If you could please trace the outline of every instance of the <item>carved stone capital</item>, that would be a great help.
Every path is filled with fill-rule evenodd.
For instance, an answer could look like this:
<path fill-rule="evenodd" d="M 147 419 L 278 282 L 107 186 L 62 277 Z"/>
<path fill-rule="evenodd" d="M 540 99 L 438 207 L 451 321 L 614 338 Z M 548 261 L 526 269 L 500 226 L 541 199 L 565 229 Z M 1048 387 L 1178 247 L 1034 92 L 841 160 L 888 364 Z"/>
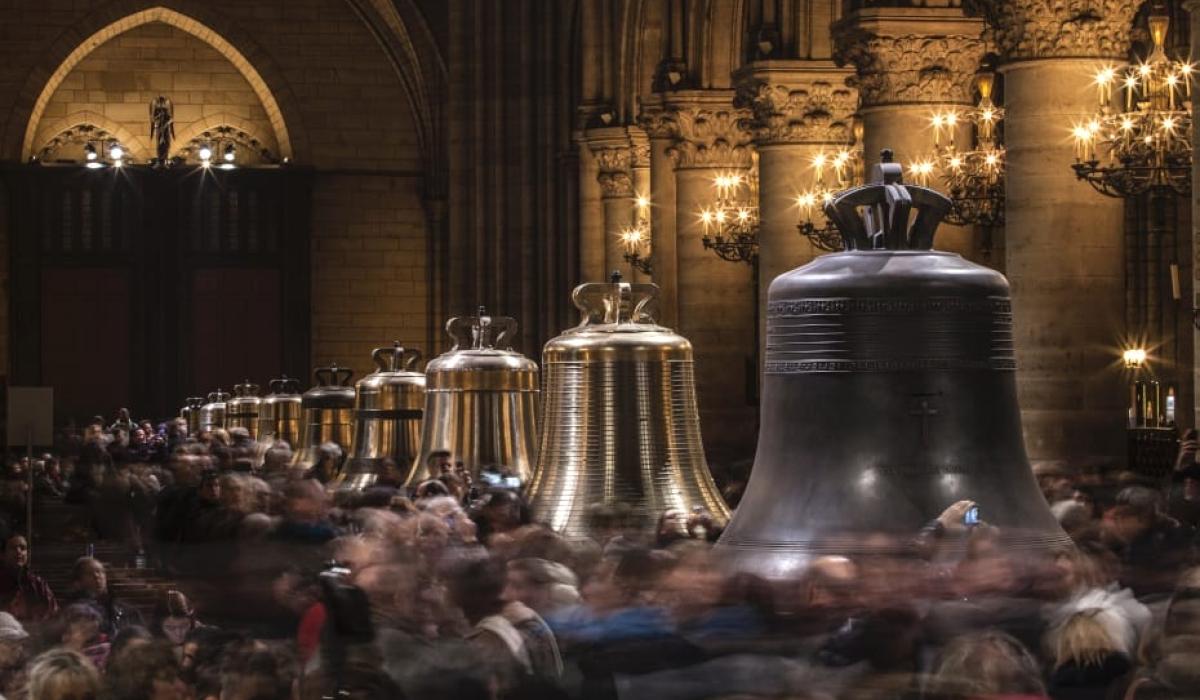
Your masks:
<path fill-rule="evenodd" d="M 604 198 L 629 197 L 633 194 L 632 170 L 633 150 L 628 131 L 623 127 L 615 127 L 588 130 L 587 135 L 588 143 L 598 165 L 598 181 Z"/>
<path fill-rule="evenodd" d="M 848 84 L 858 87 L 863 107 L 895 104 L 930 103 L 971 103 L 971 81 L 985 52 L 981 19 L 964 17 L 959 8 L 914 8 L 904 12 L 887 9 L 864 10 L 851 14 L 834 25 L 835 59 L 839 65 L 853 65 L 857 74 Z"/>
<path fill-rule="evenodd" d="M 673 136 L 673 144 L 667 151 L 672 158 L 677 169 L 696 168 L 749 168 L 753 159 L 752 134 L 746 127 L 751 116 L 750 110 L 733 106 L 734 92 L 730 90 L 698 90 L 670 93 L 665 102 Z"/>
<path fill-rule="evenodd" d="M 1130 43 L 1132 20 L 1143 0 L 967 0 L 963 3 L 967 11 L 979 14 L 987 19 L 992 41 L 1006 60 L 1021 60 L 1045 58 L 1126 58 Z"/>
<path fill-rule="evenodd" d="M 738 93 L 736 104 L 750 108 L 753 116 L 749 123 L 757 144 L 801 143 L 814 144 L 846 144 L 852 140 L 853 117 L 858 105 L 857 90 L 844 84 L 847 76 L 833 70 L 815 74 L 772 70 L 759 71 L 752 68 L 738 76 Z"/>
<path fill-rule="evenodd" d="M 664 104 L 660 97 L 656 96 L 651 98 L 642 98 L 637 123 L 650 139 L 661 139 L 674 138 L 676 133 L 674 119 L 668 106 Z"/>

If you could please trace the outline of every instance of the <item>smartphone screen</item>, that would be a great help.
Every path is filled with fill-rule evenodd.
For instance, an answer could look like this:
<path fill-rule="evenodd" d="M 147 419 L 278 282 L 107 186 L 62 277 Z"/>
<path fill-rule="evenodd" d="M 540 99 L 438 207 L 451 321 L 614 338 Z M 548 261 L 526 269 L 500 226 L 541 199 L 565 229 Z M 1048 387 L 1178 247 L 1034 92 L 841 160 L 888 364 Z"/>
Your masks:
<path fill-rule="evenodd" d="M 978 506 L 973 506 L 966 511 L 963 519 L 964 525 L 971 526 L 977 525 L 979 521 L 979 510 Z"/>

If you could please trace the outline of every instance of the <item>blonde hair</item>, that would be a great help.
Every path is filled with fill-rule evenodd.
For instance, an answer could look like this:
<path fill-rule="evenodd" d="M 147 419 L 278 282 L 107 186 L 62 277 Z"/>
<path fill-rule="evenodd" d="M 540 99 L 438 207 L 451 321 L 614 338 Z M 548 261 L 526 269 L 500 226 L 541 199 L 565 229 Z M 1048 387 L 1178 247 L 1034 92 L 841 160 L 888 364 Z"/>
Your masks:
<path fill-rule="evenodd" d="M 29 671 L 28 688 L 28 700 L 94 700 L 99 694 L 101 684 L 98 672 L 87 658 L 76 652 L 64 649 L 52 649 L 35 658 Z"/>
<path fill-rule="evenodd" d="M 1106 656 L 1119 650 L 1104 624 L 1097 617 L 1102 611 L 1098 607 L 1074 613 L 1062 623 L 1059 629 L 1053 632 L 1052 652 L 1054 656 L 1055 670 L 1069 663 L 1081 665 L 1100 665 Z"/>

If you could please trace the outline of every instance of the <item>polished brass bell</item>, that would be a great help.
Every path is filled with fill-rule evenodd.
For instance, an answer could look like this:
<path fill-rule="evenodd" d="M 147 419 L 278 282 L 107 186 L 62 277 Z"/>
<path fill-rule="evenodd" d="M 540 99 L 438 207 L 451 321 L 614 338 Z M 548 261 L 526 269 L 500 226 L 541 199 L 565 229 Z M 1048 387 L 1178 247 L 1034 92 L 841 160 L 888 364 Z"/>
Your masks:
<path fill-rule="evenodd" d="M 957 501 L 975 501 L 979 520 L 998 527 L 1004 546 L 1024 554 L 1068 544 L 1038 489 L 1025 453 L 1016 388 L 1009 285 L 1001 274 L 951 253 L 932 250 L 934 231 L 952 203 L 934 190 L 902 184 L 900 168 L 886 151 L 872 183 L 837 194 L 825 211 L 841 232 L 846 251 L 824 255 L 775 279 L 770 285 L 758 448 L 749 486 L 715 550 L 736 568 L 771 577 L 791 576 L 818 555 L 904 554 L 920 529 Z"/>
<path fill-rule="evenodd" d="M 425 397 L 425 375 L 414 368 L 422 354 L 416 349 L 403 347 L 396 341 L 392 347 L 376 348 L 371 355 L 377 370 L 360 380 L 355 387 L 353 442 L 339 480 L 341 490 L 360 490 L 371 486 L 383 475 L 390 463 L 399 475 L 408 474 L 418 456 Z"/>
<path fill-rule="evenodd" d="M 283 376 L 267 383 L 270 393 L 263 398 L 259 406 L 258 430 L 257 435 L 260 440 L 271 441 L 282 440 L 293 448 L 299 446 L 302 430 L 302 400 L 299 380 Z"/>
<path fill-rule="evenodd" d="M 505 475 L 511 485 L 525 484 L 531 476 L 536 459 L 539 388 L 538 368 L 535 362 L 512 350 L 510 341 L 517 333 L 517 323 L 513 318 L 487 316 L 481 307 L 477 316 L 451 318 L 446 325 L 447 333 L 455 340 L 452 349 L 429 362 L 426 368 L 425 418 L 421 442 L 421 458 L 417 460 L 407 481 L 410 486 L 439 475 L 427 473 L 428 456 L 435 451 L 447 451 L 476 479 L 484 467 Z"/>
<path fill-rule="evenodd" d="M 256 439 L 258 435 L 260 406 L 262 401 L 258 394 L 259 386 L 247 380 L 243 383 L 235 385 L 233 395 L 227 403 L 226 414 L 226 429 L 241 428 L 246 429 L 252 439 Z"/>
<path fill-rule="evenodd" d="M 199 411 L 199 431 L 206 431 L 225 427 L 227 408 L 226 403 L 230 397 L 229 393 L 219 389 L 208 394 L 207 403 L 203 404 Z"/>
<path fill-rule="evenodd" d="M 200 433 L 201 417 L 201 410 L 206 400 L 204 397 L 190 397 L 185 400 L 185 405 L 180 412 L 180 417 L 186 421 L 188 435 L 194 437 Z"/>
<path fill-rule="evenodd" d="M 688 340 L 655 323 L 652 313 L 659 289 L 655 284 L 625 284 L 616 273 L 611 283 L 582 284 L 573 291 L 573 301 L 583 316 L 580 324 L 546 343 L 543 353 L 543 420 L 536 468 L 528 491 L 535 518 L 568 535 L 587 535 L 595 530 L 590 513 L 595 507 L 622 507 L 640 524 L 649 528 L 667 509 L 691 513 L 695 508 L 709 511 L 716 526 L 723 526 L 730 515 L 709 473 L 702 445 L 695 390 L 692 347 Z"/>
<path fill-rule="evenodd" d="M 320 459 L 320 447 L 326 443 L 333 443 L 341 447 L 344 453 L 350 444 L 353 432 L 354 387 L 349 385 L 354 372 L 350 369 L 335 364 L 314 370 L 315 385 L 303 394 L 301 403 L 302 423 L 302 433 L 293 455 L 292 466 L 307 470 L 316 465 Z"/>

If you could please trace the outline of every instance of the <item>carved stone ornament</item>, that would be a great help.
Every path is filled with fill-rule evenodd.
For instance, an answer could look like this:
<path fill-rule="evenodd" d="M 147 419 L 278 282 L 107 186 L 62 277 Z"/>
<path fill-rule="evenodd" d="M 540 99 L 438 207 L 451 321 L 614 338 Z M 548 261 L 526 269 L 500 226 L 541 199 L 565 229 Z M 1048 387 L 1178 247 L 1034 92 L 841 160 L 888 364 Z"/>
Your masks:
<path fill-rule="evenodd" d="M 836 33 L 835 60 L 840 64 L 853 64 L 858 75 L 847 82 L 858 87 L 864 107 L 893 104 L 918 103 L 971 103 L 971 82 L 986 48 L 980 37 L 962 34 L 938 36 L 912 34 L 897 36 L 879 35 L 851 26 Z"/>
<path fill-rule="evenodd" d="M 629 197 L 633 195 L 633 184 L 631 174 L 632 148 L 623 144 L 622 146 L 605 146 L 592 149 L 599 168 L 598 181 L 601 186 L 602 196 L 606 198 L 615 197 Z"/>
<path fill-rule="evenodd" d="M 754 154 L 751 145 L 752 133 L 743 128 L 751 116 L 750 110 L 734 108 L 710 109 L 687 107 L 672 112 L 677 136 L 675 143 L 668 151 L 678 168 L 750 168 Z"/>
<path fill-rule="evenodd" d="M 651 139 L 662 138 L 674 138 L 676 133 L 675 121 L 671 112 L 660 105 L 647 105 L 643 104 L 637 119 L 637 123 Z"/>
<path fill-rule="evenodd" d="M 760 144 L 777 143 L 849 143 L 852 139 L 852 118 L 857 106 L 857 94 L 853 89 L 836 85 L 827 81 L 815 81 L 806 86 L 797 88 L 755 80 L 741 85 L 738 96 L 738 104 L 750 106 L 754 117 L 746 125 L 753 130 L 756 142 Z"/>
<path fill-rule="evenodd" d="M 1005 58 L 1011 60 L 1046 58 L 1126 58 L 1129 49 L 1132 20 L 1142 0 L 965 0 L 964 10 L 984 17 L 990 29 L 991 40 Z"/>
<path fill-rule="evenodd" d="M 648 142 L 642 143 L 634 143 L 632 147 L 632 163 L 633 167 L 638 168 L 650 167 L 651 148 Z"/>

